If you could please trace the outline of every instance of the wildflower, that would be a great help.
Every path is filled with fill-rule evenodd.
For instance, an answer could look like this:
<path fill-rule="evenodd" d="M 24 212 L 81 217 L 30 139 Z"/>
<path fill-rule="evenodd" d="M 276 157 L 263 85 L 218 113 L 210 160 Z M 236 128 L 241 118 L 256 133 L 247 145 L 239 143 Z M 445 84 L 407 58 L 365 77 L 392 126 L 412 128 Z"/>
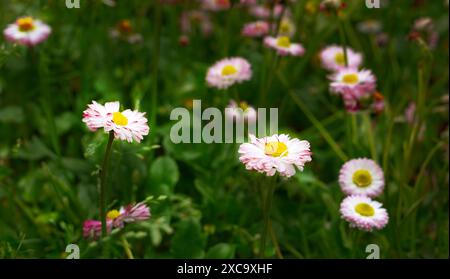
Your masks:
<path fill-rule="evenodd" d="M 255 122 L 257 118 L 257 112 L 254 107 L 249 106 L 247 102 L 243 101 L 242 100 L 239 104 L 232 100 L 231 100 L 229 105 L 226 107 L 225 112 L 225 116 L 229 119 L 238 122 L 246 121 L 251 122 Z"/>
<path fill-rule="evenodd" d="M 272 10 L 269 5 L 255 5 L 251 7 L 250 6 L 249 13 L 255 17 L 262 19 L 268 19 L 272 17 L 272 15 L 276 18 L 280 17 L 283 12 L 283 5 L 279 4 L 275 4 L 275 5 Z"/>
<path fill-rule="evenodd" d="M 373 102 L 371 106 L 373 110 L 376 114 L 379 114 L 384 110 L 385 106 L 384 96 L 379 92 L 378 91 L 373 94 Z"/>
<path fill-rule="evenodd" d="M 132 223 L 146 220 L 151 217 L 150 208 L 142 202 L 135 204 L 136 205 L 131 204 L 121 208 L 120 211 L 115 209 L 110 211 L 106 215 L 106 221 L 107 233 L 109 234 L 113 228 L 118 228 L 120 229 L 124 227 L 126 223 Z M 101 222 L 96 220 L 86 220 L 83 225 L 83 236 L 86 238 L 98 239 L 101 235 Z"/>
<path fill-rule="evenodd" d="M 192 33 L 197 26 L 200 30 L 203 35 L 206 36 L 212 33 L 213 27 L 210 18 L 206 12 L 199 10 L 193 10 L 187 11 L 182 13 L 180 20 L 181 30 L 183 34 L 187 34 Z"/>
<path fill-rule="evenodd" d="M 372 160 L 364 158 L 360 158 L 358 159 L 353 159 L 347 162 L 341 167 L 339 175 L 339 183 L 342 191 L 347 195 L 362 195 L 370 197 L 374 197 L 380 195 L 383 191 L 385 182 L 384 181 L 384 175 L 382 169 Z"/>
<path fill-rule="evenodd" d="M 202 0 L 202 7 L 204 10 L 213 11 L 220 11 L 229 9 L 231 6 L 231 1 L 229 0 Z"/>
<path fill-rule="evenodd" d="M 320 10 L 325 12 L 330 13 L 334 11 L 338 11 L 346 8 L 346 3 L 341 0 L 324 0 L 320 3 L 319 8 Z"/>
<path fill-rule="evenodd" d="M 246 6 L 244 5 L 250 6 L 255 5 L 257 4 L 257 0 L 240 0 L 240 4 Z"/>
<path fill-rule="evenodd" d="M 131 22 L 128 20 L 121 20 L 114 28 L 110 30 L 110 36 L 113 38 L 118 38 L 126 41 L 131 44 L 137 43 L 142 41 L 143 39 L 141 34 L 134 32 Z"/>
<path fill-rule="evenodd" d="M 290 38 L 286 36 L 282 36 L 278 37 L 277 38 L 268 36 L 264 40 L 264 44 L 268 47 L 275 49 L 279 55 L 284 56 L 288 55 L 297 56 L 302 56 L 305 52 L 305 51 L 302 45 L 298 43 L 291 43 Z"/>
<path fill-rule="evenodd" d="M 83 224 L 83 237 L 87 239 L 91 238 L 96 240 L 97 239 L 101 236 L 102 226 L 101 222 L 96 220 L 86 220 Z M 112 224 L 111 222 L 107 222 L 107 233 L 111 233 L 110 232 L 112 228 Z"/>
<path fill-rule="evenodd" d="M 284 36 L 291 37 L 295 34 L 296 30 L 295 24 L 291 18 L 286 16 L 282 18 L 278 27 L 278 31 L 277 35 L 280 36 Z"/>
<path fill-rule="evenodd" d="M 366 20 L 358 23 L 357 25 L 357 29 L 362 33 L 369 34 L 376 34 L 380 32 L 382 28 L 382 24 L 380 21 L 371 19 L 370 20 Z"/>
<path fill-rule="evenodd" d="M 343 47 L 335 45 L 332 45 L 327 47 L 321 51 L 320 56 L 321 62 L 324 68 L 331 71 L 336 71 L 346 67 L 345 64 L 345 56 Z M 355 52 L 352 48 L 347 48 L 347 55 L 348 67 L 358 69 L 362 62 L 362 54 Z"/>
<path fill-rule="evenodd" d="M 134 205 L 129 205 L 125 207 L 120 210 L 120 220 L 125 223 L 132 223 L 145 220 L 150 218 L 151 215 L 149 207 L 142 202 L 141 202 Z"/>
<path fill-rule="evenodd" d="M 249 135 L 250 142 L 241 144 L 239 148 L 240 157 L 239 160 L 245 165 L 247 170 L 255 170 L 268 176 L 273 176 L 277 171 L 281 176 L 290 177 L 296 173 L 296 167 L 301 171 L 303 171 L 304 164 L 312 160 L 309 141 L 301 140 L 295 138 L 291 139 L 288 135 L 282 134 L 257 139 L 254 135 Z"/>
<path fill-rule="evenodd" d="M 206 80 L 209 86 L 218 88 L 219 89 L 225 89 L 231 86 L 236 83 L 241 83 L 251 79 L 252 75 L 251 65 L 245 59 L 238 57 L 232 58 L 226 58 L 219 61 L 209 68 L 207 73 Z"/>
<path fill-rule="evenodd" d="M 369 197 L 365 196 L 352 195 L 345 198 L 340 205 L 340 209 L 341 217 L 348 222 L 349 222 L 351 227 L 355 227 L 361 230 L 370 232 L 374 229 L 380 230 L 386 226 L 388 222 L 389 218 L 387 211 L 383 208 L 381 203 L 371 200 Z"/>
<path fill-rule="evenodd" d="M 268 34 L 269 30 L 269 23 L 265 21 L 255 21 L 257 22 L 253 22 L 245 24 L 241 32 L 243 36 L 250 37 L 262 37 Z"/>
<path fill-rule="evenodd" d="M 103 128 L 105 132 L 113 131 L 116 139 L 125 140 L 129 142 L 135 141 L 139 142 L 144 138 L 142 137 L 149 134 L 149 127 L 144 113 L 128 109 L 124 111 L 120 112 L 120 102 L 108 102 L 103 105 L 93 101 L 83 113 L 83 120 L 91 131 L 95 131 L 100 128 Z"/>
<path fill-rule="evenodd" d="M 344 98 L 358 99 L 369 96 L 373 93 L 376 87 L 376 78 L 370 70 L 363 70 L 365 69 L 359 71 L 355 69 L 345 68 L 329 76 L 330 80 L 332 81 L 330 84 L 330 92 L 341 94 Z"/>
<path fill-rule="evenodd" d="M 47 25 L 41 21 L 30 17 L 22 17 L 17 19 L 15 23 L 9 24 L 3 32 L 6 39 L 11 42 L 21 44 L 21 45 L 32 46 L 36 45 L 47 39 L 51 32 L 51 28 Z"/>
<path fill-rule="evenodd" d="M 431 18 L 427 17 L 423 17 L 425 18 L 420 18 L 415 21 L 412 30 L 409 35 L 409 38 L 414 41 L 416 41 L 420 44 L 424 44 L 431 49 L 434 49 L 437 45 L 439 38 L 439 34 L 436 30 L 436 28 Z"/>
<path fill-rule="evenodd" d="M 188 36 L 186 35 L 181 35 L 179 38 L 178 43 L 179 41 L 180 46 L 186 47 L 185 46 L 189 45 L 190 40 Z"/>

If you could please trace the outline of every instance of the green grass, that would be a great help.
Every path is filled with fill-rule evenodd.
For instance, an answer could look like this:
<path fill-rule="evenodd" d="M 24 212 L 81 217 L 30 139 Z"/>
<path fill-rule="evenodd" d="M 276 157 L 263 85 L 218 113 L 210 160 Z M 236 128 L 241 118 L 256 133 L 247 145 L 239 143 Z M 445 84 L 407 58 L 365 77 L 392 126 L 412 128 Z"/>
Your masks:
<path fill-rule="evenodd" d="M 301 41 L 307 51 L 304 57 L 283 57 L 271 74 L 272 51 L 261 46 L 261 41 L 242 37 L 239 32 L 243 24 L 254 19 L 249 14 L 236 10 L 212 13 L 213 33 L 205 38 L 197 29 L 191 35 L 188 46 L 179 45 L 179 18 L 183 10 L 194 8 L 195 3 L 156 6 L 155 1 L 118 1 L 116 7 L 108 7 L 100 1 L 81 1 L 81 9 L 67 9 L 62 1 L 1 1 L 0 25 L 2 29 L 21 15 L 33 15 L 48 23 L 54 29 L 48 40 L 33 49 L 14 45 L 0 38 L 0 258 L 65 258 L 65 247 L 71 243 L 79 244 L 82 258 L 127 258 L 130 251 L 135 258 L 258 258 L 263 218 L 260 190 L 267 184 L 264 175 L 247 172 L 238 159 L 237 144 L 173 144 L 169 137 L 173 121 L 169 120 L 171 110 L 193 99 L 201 99 L 203 107 L 225 105 L 229 100 L 225 93 L 207 87 L 204 78 L 209 65 L 226 56 L 244 56 L 253 66 L 253 79 L 234 88 L 242 99 L 262 107 L 279 107 L 279 130 L 311 142 L 313 161 L 291 179 L 277 182 L 271 213 L 272 231 L 268 237 L 266 257 L 303 258 L 365 258 L 367 244 L 379 244 L 381 258 L 448 258 L 448 197 L 449 193 L 448 156 L 448 106 L 441 98 L 448 95 L 448 9 L 441 1 L 429 1 L 417 7 L 407 1 L 390 1 L 390 6 L 380 9 L 366 9 L 362 1 L 349 1 L 343 17 L 343 31 L 349 46 L 364 54 L 364 67 L 372 70 L 377 77 L 378 90 L 385 96 L 386 108 L 380 115 L 347 114 L 339 98 L 329 94 L 327 72 L 321 68 L 317 55 L 324 46 L 341 43 L 336 17 L 317 11 L 311 14 L 304 5 L 318 5 L 318 1 L 298 0 L 289 6 L 297 28 L 293 41 Z M 113 146 L 106 193 L 108 208 L 117 208 L 127 203 L 148 200 L 152 213 L 151 220 L 130 225 L 99 242 L 85 240 L 82 236 L 82 226 L 85 219 L 98 219 L 97 173 L 109 137 L 101 132 L 91 133 L 81 121 L 83 111 L 92 100 L 102 102 L 119 100 L 123 106 L 147 112 L 150 122 L 150 134 L 140 145 L 116 141 Z M 340 218 L 339 205 L 344 196 L 337 182 L 339 170 L 345 158 L 372 157 L 383 167 L 387 188 L 377 200 L 383 203 L 390 215 L 389 225 L 381 231 L 366 233 L 352 229 Z M 428 50 L 408 39 L 414 20 L 426 16 L 433 19 L 439 39 L 436 49 Z M 135 45 L 111 39 L 108 32 L 120 19 L 130 19 L 137 33 L 142 33 L 143 42 Z M 355 26 L 365 19 L 378 19 L 389 36 L 388 44 L 380 48 L 374 45 L 374 35 L 360 33 Z M 399 121 L 411 100 L 419 105 L 414 125 Z M 261 88 L 268 88 L 265 97 L 261 98 Z"/>

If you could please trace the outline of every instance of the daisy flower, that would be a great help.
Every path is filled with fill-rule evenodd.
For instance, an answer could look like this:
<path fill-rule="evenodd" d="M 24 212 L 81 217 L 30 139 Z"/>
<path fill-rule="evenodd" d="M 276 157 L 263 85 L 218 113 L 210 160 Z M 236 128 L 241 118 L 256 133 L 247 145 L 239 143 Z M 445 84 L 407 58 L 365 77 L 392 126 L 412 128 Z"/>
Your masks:
<path fill-rule="evenodd" d="M 150 209 L 145 203 L 141 202 L 134 205 L 129 205 L 125 207 L 121 208 L 120 212 L 121 214 L 121 221 L 125 223 L 132 223 L 149 219 L 151 216 Z"/>
<path fill-rule="evenodd" d="M 296 30 L 295 24 L 291 18 L 289 17 L 283 17 L 280 22 L 279 26 L 278 27 L 278 36 L 286 36 L 291 37 L 295 34 Z"/>
<path fill-rule="evenodd" d="M 255 17 L 263 19 L 269 19 L 272 15 L 272 13 L 275 18 L 277 18 L 282 15 L 283 9 L 283 5 L 279 4 L 276 4 L 272 10 L 269 5 L 254 5 L 250 7 L 249 12 L 249 13 Z"/>
<path fill-rule="evenodd" d="M 245 24 L 241 32 L 242 35 L 248 37 L 262 37 L 268 34 L 269 30 L 269 23 L 265 21 L 255 21 L 257 22 L 253 22 Z"/>
<path fill-rule="evenodd" d="M 87 239 L 90 238 L 95 239 L 95 240 L 101 237 L 102 231 L 102 226 L 101 221 L 95 220 L 86 220 L 83 224 L 83 237 Z M 112 227 L 112 222 L 107 222 L 107 231 L 108 235 L 111 231 Z"/>
<path fill-rule="evenodd" d="M 362 195 L 370 197 L 374 197 L 380 195 L 383 191 L 385 182 L 384 181 L 384 175 L 382 169 L 372 160 L 364 158 L 360 158 L 358 159 L 353 159 L 347 162 L 341 167 L 339 175 L 339 183 L 342 190 L 346 195 Z"/>
<path fill-rule="evenodd" d="M 51 32 L 51 28 L 47 25 L 41 21 L 30 17 L 22 17 L 17 19 L 15 23 L 9 24 L 3 33 L 6 39 L 11 42 L 21 44 L 21 45 L 32 46 L 36 45 L 47 39 Z"/>
<path fill-rule="evenodd" d="M 387 211 L 383 208 L 381 203 L 372 200 L 368 197 L 364 196 L 353 195 L 345 198 L 340 205 L 340 209 L 341 217 L 348 222 L 349 222 L 351 227 L 355 227 L 361 230 L 371 232 L 374 228 L 379 230 L 383 228 L 387 225 L 389 218 Z"/>
<path fill-rule="evenodd" d="M 274 37 L 269 36 L 264 38 L 264 43 L 266 46 L 274 49 L 277 50 L 278 54 L 282 56 L 292 55 L 293 56 L 301 56 L 303 55 L 305 51 L 302 45 L 298 43 L 291 43 L 290 38 L 286 36 L 281 36 L 276 38 Z"/>
<path fill-rule="evenodd" d="M 251 106 L 249 106 L 247 102 L 243 101 L 242 100 L 239 104 L 232 100 L 231 100 L 229 105 L 226 107 L 225 111 L 225 115 L 227 119 L 238 122 L 246 121 L 251 122 L 255 122 L 257 118 L 257 113 L 256 109 Z"/>
<path fill-rule="evenodd" d="M 304 165 L 312 160 L 309 141 L 301 141 L 295 138 L 291 139 L 288 135 L 281 134 L 257 139 L 254 135 L 249 135 L 250 142 L 241 144 L 239 148 L 240 160 L 245 165 L 247 170 L 255 170 L 261 173 L 266 173 L 267 176 L 273 176 L 277 171 L 281 176 L 290 177 L 296 174 L 296 167 L 302 172 Z"/>
<path fill-rule="evenodd" d="M 134 205 L 131 204 L 118 210 L 114 210 L 108 211 L 106 215 L 107 233 L 109 234 L 113 228 L 123 228 L 126 223 L 132 223 L 146 220 L 150 218 L 150 209 L 145 203 L 141 202 Z M 83 236 L 86 238 L 98 239 L 101 235 L 101 221 L 95 220 L 86 220 L 83 225 Z"/>
<path fill-rule="evenodd" d="M 333 74 L 328 77 L 332 81 L 330 84 L 330 92 L 335 93 L 341 94 L 345 98 L 353 98 L 357 99 L 371 95 L 374 91 L 376 87 L 376 78 L 370 70 L 358 70 L 350 68 L 344 68 Z"/>
<path fill-rule="evenodd" d="M 134 141 L 139 142 L 144 138 L 142 137 L 149 134 L 149 127 L 144 113 L 128 109 L 124 111 L 120 112 L 120 102 L 108 102 L 103 105 L 93 101 L 83 113 L 83 122 L 85 122 L 90 130 L 94 131 L 100 128 L 104 128 L 105 133 L 106 132 L 114 131 L 115 138 L 129 142 L 133 142 Z"/>
<path fill-rule="evenodd" d="M 212 33 L 213 29 L 213 25 L 209 16 L 205 11 L 197 10 L 193 10 L 189 11 L 181 13 L 180 21 L 181 29 L 184 34 L 188 34 L 193 32 L 198 26 L 202 34 L 206 36 Z"/>
<path fill-rule="evenodd" d="M 332 71 L 336 71 L 345 68 L 345 59 L 344 50 L 342 46 L 330 45 L 332 46 L 327 47 L 321 51 L 320 55 L 320 59 L 322 64 L 325 69 Z M 347 52 L 348 68 L 353 68 L 357 69 L 361 65 L 362 61 L 362 55 L 356 52 L 352 49 L 347 46 Z"/>
<path fill-rule="evenodd" d="M 241 83 L 245 81 L 250 80 L 252 76 L 251 66 L 248 61 L 242 58 L 238 57 L 232 58 L 226 58 L 217 62 L 211 67 L 209 69 L 207 73 L 206 80 L 209 86 L 214 87 L 220 89 L 225 89 L 231 86 L 236 83 Z"/>

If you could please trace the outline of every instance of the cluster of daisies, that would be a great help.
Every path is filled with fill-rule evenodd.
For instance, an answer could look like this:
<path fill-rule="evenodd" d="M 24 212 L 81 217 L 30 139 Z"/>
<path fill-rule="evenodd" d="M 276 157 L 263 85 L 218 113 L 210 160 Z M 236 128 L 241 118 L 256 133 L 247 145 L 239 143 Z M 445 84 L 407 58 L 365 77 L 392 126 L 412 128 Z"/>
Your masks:
<path fill-rule="evenodd" d="M 384 99 L 382 95 L 376 91 L 376 78 L 371 70 L 360 69 L 363 60 L 361 54 L 348 47 L 339 46 L 335 45 L 331 45 L 322 50 L 320 54 L 321 63 L 324 68 L 332 72 L 329 76 L 330 81 L 330 92 L 341 96 L 347 111 L 352 112 L 356 112 L 362 110 L 371 108 L 378 113 L 384 109 Z"/>
<path fill-rule="evenodd" d="M 241 9 L 242 12 L 247 11 L 255 20 L 245 24 L 242 28 L 241 33 L 242 36 L 252 38 L 263 38 L 264 45 L 277 51 L 279 55 L 285 55 L 300 56 L 304 54 L 304 49 L 301 44 L 292 42 L 292 38 L 296 31 L 295 24 L 292 19 L 292 15 L 286 5 L 276 4 L 272 7 L 267 4 L 258 4 L 257 1 L 249 1 L 241 0 L 238 4 L 232 4 L 230 0 L 201 0 L 200 8 L 183 12 L 180 19 L 182 35 L 180 37 L 180 44 L 185 45 L 189 43 L 189 34 L 193 32 L 196 26 L 205 37 L 211 34 L 213 29 L 212 23 L 208 13 L 213 12 L 218 12 L 231 9 L 233 5 Z M 271 33 L 276 35 L 271 36 Z"/>
<path fill-rule="evenodd" d="M 383 228 L 387 225 L 389 218 L 387 211 L 383 208 L 381 203 L 371 199 L 378 196 L 384 191 L 384 175 L 382 169 L 372 160 L 364 158 L 350 160 L 343 165 L 340 171 L 339 178 L 339 183 L 342 191 L 347 196 L 342 202 L 340 206 L 340 212 L 343 219 L 350 223 L 350 227 L 355 227 L 361 230 L 366 231 L 378 230 Z"/>
<path fill-rule="evenodd" d="M 121 210 L 112 210 L 107 213 L 106 218 L 106 228 L 108 235 L 112 230 L 114 228 L 121 229 L 128 223 L 133 223 L 149 219 L 151 215 L 149 207 L 145 203 L 141 202 L 136 204 L 131 204 L 127 206 L 119 208 Z M 86 220 L 83 225 L 83 236 L 86 238 L 97 239 L 101 236 L 102 230 L 102 226 L 101 221 L 95 220 Z"/>

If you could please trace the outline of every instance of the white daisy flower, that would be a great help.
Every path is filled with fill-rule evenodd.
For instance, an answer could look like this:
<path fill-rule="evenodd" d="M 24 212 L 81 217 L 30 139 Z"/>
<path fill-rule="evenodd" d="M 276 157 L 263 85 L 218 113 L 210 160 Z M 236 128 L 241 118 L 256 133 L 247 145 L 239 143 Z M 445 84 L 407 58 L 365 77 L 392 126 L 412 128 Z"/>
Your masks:
<path fill-rule="evenodd" d="M 320 56 L 321 62 L 324 68 L 331 71 L 336 71 L 345 68 L 345 59 L 344 50 L 342 46 L 332 45 L 327 47 L 321 51 Z M 347 48 L 347 52 L 348 68 L 353 68 L 357 69 L 361 65 L 362 61 L 362 55 L 359 53 L 348 47 Z"/>
<path fill-rule="evenodd" d="M 251 106 L 246 102 L 242 101 L 238 103 L 236 101 L 232 100 L 231 100 L 228 106 L 226 107 L 225 112 L 225 116 L 232 121 L 240 122 L 244 121 L 248 121 L 250 123 L 254 123 L 257 119 L 257 112 L 255 108 Z"/>
<path fill-rule="evenodd" d="M 375 91 L 376 87 L 376 78 L 370 70 L 359 70 L 351 68 L 343 68 L 328 77 L 331 81 L 330 86 L 330 92 L 340 94 L 345 98 L 353 99 L 357 99 L 371 95 Z"/>
<path fill-rule="evenodd" d="M 345 163 L 341 168 L 339 176 L 339 183 L 342 190 L 346 195 L 362 195 L 370 197 L 374 197 L 380 195 L 383 191 L 385 182 L 384 181 L 384 175 L 382 169 L 372 160 L 364 158 L 353 159 Z"/>
<path fill-rule="evenodd" d="M 312 161 L 309 141 L 301 141 L 295 138 L 291 139 L 288 135 L 282 134 L 280 135 L 275 135 L 258 139 L 253 135 L 249 135 L 250 143 L 241 144 L 238 152 L 241 154 L 239 160 L 245 164 L 247 170 L 255 170 L 261 173 L 266 173 L 267 176 L 273 176 L 277 171 L 281 176 L 292 177 L 296 172 L 296 166 L 301 172 L 306 162 Z"/>
<path fill-rule="evenodd" d="M 115 138 L 129 142 L 133 142 L 134 141 L 139 142 L 144 138 L 142 137 L 149 134 L 149 127 L 144 113 L 128 109 L 124 111 L 120 112 L 120 102 L 107 102 L 104 106 L 93 101 L 83 113 L 83 122 L 85 122 L 90 130 L 94 131 L 99 128 L 104 128 L 105 133 L 106 132 L 114 131 Z"/>
<path fill-rule="evenodd" d="M 351 227 L 355 227 L 361 230 L 367 231 L 371 232 L 374 228 L 379 230 L 385 227 L 389 221 L 389 217 L 387 211 L 383 208 L 381 203 L 372 200 L 368 197 L 364 196 L 353 195 L 345 198 L 340 205 L 340 209 L 341 217 L 348 222 L 349 222 Z"/>
<path fill-rule="evenodd" d="M 219 89 L 225 89 L 231 86 L 236 83 L 241 83 L 251 79 L 252 75 L 251 65 L 245 59 L 238 57 L 232 58 L 226 58 L 217 62 L 211 67 L 209 69 L 207 73 L 206 80 L 209 86 L 218 88 Z"/>
<path fill-rule="evenodd" d="M 40 20 L 33 19 L 32 17 L 22 17 L 17 19 L 15 23 L 9 24 L 3 32 L 6 39 L 11 42 L 20 44 L 28 46 L 34 46 L 47 39 L 51 32 L 51 28 Z"/>
<path fill-rule="evenodd" d="M 282 36 L 276 37 L 278 38 L 268 36 L 264 38 L 264 44 L 268 47 L 275 49 L 279 55 L 284 56 L 290 55 L 295 56 L 302 56 L 305 52 L 305 51 L 302 45 L 298 43 L 291 43 L 290 38 L 286 36 Z"/>

